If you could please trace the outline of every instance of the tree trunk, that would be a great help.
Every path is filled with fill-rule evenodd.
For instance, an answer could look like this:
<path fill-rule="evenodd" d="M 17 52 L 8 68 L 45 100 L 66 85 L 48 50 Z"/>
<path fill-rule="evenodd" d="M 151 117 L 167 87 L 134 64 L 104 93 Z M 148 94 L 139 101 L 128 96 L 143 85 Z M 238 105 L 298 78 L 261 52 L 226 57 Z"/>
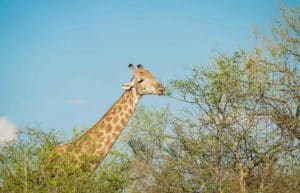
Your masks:
<path fill-rule="evenodd" d="M 240 175 L 239 182 L 240 192 L 243 193 L 247 193 L 246 186 L 246 180 L 245 182 L 247 175 L 247 171 L 246 173 L 242 167 L 240 170 Z"/>

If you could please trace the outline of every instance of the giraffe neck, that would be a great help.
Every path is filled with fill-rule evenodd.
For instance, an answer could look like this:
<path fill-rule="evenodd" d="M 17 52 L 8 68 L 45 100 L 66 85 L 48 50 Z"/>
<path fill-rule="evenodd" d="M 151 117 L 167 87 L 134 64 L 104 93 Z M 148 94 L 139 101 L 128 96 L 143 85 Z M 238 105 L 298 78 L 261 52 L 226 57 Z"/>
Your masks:
<path fill-rule="evenodd" d="M 72 151 L 74 162 L 81 163 L 85 160 L 80 160 L 87 156 L 92 156 L 96 158 L 91 165 L 93 170 L 106 156 L 127 124 L 135 109 L 141 97 L 136 91 L 135 89 L 130 89 L 132 90 L 125 91 L 122 95 L 114 104 L 96 124 L 79 138 L 78 140 L 73 143 L 74 146 Z"/>

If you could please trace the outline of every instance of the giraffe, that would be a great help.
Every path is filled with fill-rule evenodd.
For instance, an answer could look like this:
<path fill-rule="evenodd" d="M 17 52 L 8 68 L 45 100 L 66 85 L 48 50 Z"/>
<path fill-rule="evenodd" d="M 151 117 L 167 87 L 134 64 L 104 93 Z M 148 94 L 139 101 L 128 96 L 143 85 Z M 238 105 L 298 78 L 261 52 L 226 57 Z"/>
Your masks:
<path fill-rule="evenodd" d="M 140 99 L 144 95 L 154 94 L 157 95 L 163 95 L 165 90 L 164 86 L 147 70 L 140 64 L 136 68 L 133 64 L 129 64 L 128 66 L 134 74 L 130 82 L 122 85 L 124 91 L 122 95 L 93 127 L 88 130 L 77 139 L 68 143 L 56 146 L 49 155 L 58 155 L 64 157 L 69 157 L 71 165 L 77 168 L 84 166 L 93 172 L 109 152 L 112 147 L 127 124 L 135 109 Z M 87 157 L 92 158 L 93 159 L 87 159 Z"/>

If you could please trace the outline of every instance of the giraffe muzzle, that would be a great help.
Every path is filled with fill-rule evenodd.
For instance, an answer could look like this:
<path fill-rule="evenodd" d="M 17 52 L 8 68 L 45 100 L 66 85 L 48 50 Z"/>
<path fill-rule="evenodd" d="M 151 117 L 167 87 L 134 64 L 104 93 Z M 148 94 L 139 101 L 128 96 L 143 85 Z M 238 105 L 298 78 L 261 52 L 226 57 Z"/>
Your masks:
<path fill-rule="evenodd" d="M 160 95 L 163 95 L 165 91 L 165 88 L 162 86 L 157 89 L 158 93 L 156 94 Z"/>

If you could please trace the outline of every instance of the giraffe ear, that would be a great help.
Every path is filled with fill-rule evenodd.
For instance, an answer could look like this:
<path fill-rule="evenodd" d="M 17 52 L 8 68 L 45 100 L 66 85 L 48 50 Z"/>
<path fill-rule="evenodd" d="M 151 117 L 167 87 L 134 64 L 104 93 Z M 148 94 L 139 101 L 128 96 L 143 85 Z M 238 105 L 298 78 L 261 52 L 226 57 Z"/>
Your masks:
<path fill-rule="evenodd" d="M 130 83 L 124 83 L 123 85 L 122 83 L 122 88 L 125 90 L 130 90 L 132 88 L 132 84 Z"/>
<path fill-rule="evenodd" d="M 143 64 L 139 64 L 137 65 L 138 69 L 144 69 L 142 65 Z"/>

